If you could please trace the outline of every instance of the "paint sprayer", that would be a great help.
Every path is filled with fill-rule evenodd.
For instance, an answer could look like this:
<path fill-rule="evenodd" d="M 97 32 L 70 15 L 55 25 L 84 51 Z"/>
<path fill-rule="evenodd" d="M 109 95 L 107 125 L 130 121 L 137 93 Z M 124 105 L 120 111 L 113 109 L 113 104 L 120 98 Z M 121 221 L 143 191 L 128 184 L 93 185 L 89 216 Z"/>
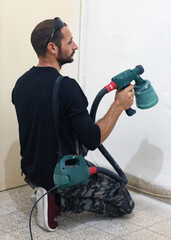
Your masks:
<path fill-rule="evenodd" d="M 112 178 L 125 184 L 127 184 L 127 178 L 125 174 L 116 162 L 102 144 L 98 148 L 103 155 L 109 162 L 114 168 L 115 172 L 105 168 L 101 167 L 97 167 L 83 158 L 87 155 L 88 150 L 77 142 L 77 155 L 72 155 L 62 156 L 61 149 L 61 145 L 59 135 L 59 97 L 60 85 L 63 77 L 59 76 L 56 81 L 54 86 L 53 93 L 53 109 L 54 119 L 55 125 L 56 135 L 58 139 L 58 161 L 55 168 L 53 177 L 55 186 L 46 193 L 50 192 L 57 188 L 64 190 L 76 185 L 81 184 L 86 184 L 90 175 L 97 173 L 101 173 L 107 175 Z M 94 123 L 98 106 L 101 100 L 105 94 L 110 92 L 115 89 L 121 90 L 125 88 L 130 85 L 132 81 L 135 81 L 134 87 L 136 102 L 137 107 L 141 109 L 146 109 L 152 107 L 157 104 L 158 100 L 157 95 L 151 85 L 150 81 L 142 79 L 140 76 L 144 71 L 143 67 L 140 64 L 133 69 L 129 69 L 113 77 L 111 82 L 100 91 L 95 98 L 90 111 L 90 115 Z M 126 112 L 129 117 L 133 115 L 137 112 L 130 107 Z M 31 215 L 36 203 L 33 207 L 30 216 L 30 234 L 32 240 L 31 225 Z M 37 202 L 41 200 L 41 198 L 45 196 L 44 194 Z"/>
<path fill-rule="evenodd" d="M 110 163 L 118 174 L 114 173 L 114 172 L 107 169 L 101 167 L 89 166 L 87 164 L 83 157 L 87 154 L 87 152 L 81 155 L 71 155 L 65 156 L 59 160 L 56 166 L 54 173 L 54 179 L 55 185 L 59 185 L 61 189 L 66 189 L 69 187 L 79 184 L 86 184 L 90 175 L 94 174 L 98 172 L 103 173 L 110 176 L 118 181 L 123 181 L 126 185 L 127 179 L 124 173 L 118 165 L 104 147 L 103 145 L 99 145 L 99 150 Z M 157 104 L 158 98 L 156 93 L 151 85 L 150 81 L 142 79 L 140 76 L 144 71 L 143 67 L 140 64 L 133 69 L 129 69 L 113 77 L 111 82 L 100 91 L 97 95 L 92 105 L 90 113 L 91 118 L 95 123 L 95 117 L 98 106 L 102 98 L 105 94 L 110 92 L 115 89 L 121 90 L 125 88 L 133 81 L 135 81 L 134 89 L 135 93 L 136 100 L 136 104 L 138 108 L 145 109 L 152 107 Z M 130 107 L 126 112 L 129 117 L 133 115 L 137 112 Z"/>

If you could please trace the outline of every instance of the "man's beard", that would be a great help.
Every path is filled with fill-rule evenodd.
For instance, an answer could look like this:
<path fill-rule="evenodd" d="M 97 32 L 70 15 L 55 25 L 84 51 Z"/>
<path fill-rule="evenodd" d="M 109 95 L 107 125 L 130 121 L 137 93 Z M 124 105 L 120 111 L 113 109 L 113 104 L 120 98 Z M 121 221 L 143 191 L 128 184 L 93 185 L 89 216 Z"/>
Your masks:
<path fill-rule="evenodd" d="M 59 50 L 57 60 L 61 68 L 62 66 L 63 65 L 67 63 L 70 63 L 74 61 L 73 56 L 75 52 L 74 50 L 73 53 L 69 56 L 67 55 L 63 52 L 62 51 L 60 47 Z"/>

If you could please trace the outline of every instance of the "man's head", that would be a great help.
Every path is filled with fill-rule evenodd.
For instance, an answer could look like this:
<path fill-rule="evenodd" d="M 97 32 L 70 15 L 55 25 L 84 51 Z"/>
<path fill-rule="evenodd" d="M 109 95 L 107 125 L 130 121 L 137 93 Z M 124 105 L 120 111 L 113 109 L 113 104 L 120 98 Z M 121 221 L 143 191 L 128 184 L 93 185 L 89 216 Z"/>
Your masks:
<path fill-rule="evenodd" d="M 31 35 L 31 42 L 34 49 L 39 58 L 42 57 L 47 57 L 47 54 L 51 54 L 56 57 L 56 59 L 60 66 L 60 68 L 63 64 L 72 62 L 74 53 L 78 48 L 74 41 L 71 33 L 68 28 L 66 24 L 62 22 L 60 18 L 54 18 L 56 19 L 51 20 L 53 19 L 46 20 L 38 24 L 33 31 Z"/>

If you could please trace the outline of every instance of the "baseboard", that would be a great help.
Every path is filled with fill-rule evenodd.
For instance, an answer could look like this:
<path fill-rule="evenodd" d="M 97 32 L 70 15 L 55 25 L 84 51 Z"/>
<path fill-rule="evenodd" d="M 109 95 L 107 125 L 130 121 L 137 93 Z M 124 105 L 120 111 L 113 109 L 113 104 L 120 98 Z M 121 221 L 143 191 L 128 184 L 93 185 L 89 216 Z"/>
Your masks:
<path fill-rule="evenodd" d="M 131 190 L 145 194 L 164 202 L 171 203 L 171 190 L 164 187 L 155 185 L 151 183 L 145 181 L 134 176 L 130 174 L 126 174 L 128 179 L 128 188 Z"/>

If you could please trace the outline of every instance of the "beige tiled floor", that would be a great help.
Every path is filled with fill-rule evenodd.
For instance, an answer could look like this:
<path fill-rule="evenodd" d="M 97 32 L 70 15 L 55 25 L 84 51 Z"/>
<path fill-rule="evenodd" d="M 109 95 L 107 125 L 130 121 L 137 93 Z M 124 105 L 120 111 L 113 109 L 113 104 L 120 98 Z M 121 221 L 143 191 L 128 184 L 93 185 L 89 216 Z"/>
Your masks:
<path fill-rule="evenodd" d="M 46 232 L 38 227 L 35 222 L 35 217 L 36 211 L 34 211 L 32 222 L 32 228 L 34 240 L 52 240 L 56 239 L 61 240 L 166 240 L 171 239 L 171 205 L 148 197 L 134 192 L 131 193 L 136 204 L 136 207 L 133 214 L 118 219 L 114 219 L 90 213 L 86 213 L 78 214 L 68 213 L 59 218 L 59 228 L 54 232 Z M 30 197 L 33 191 L 29 186 L 24 186 L 19 188 L 13 189 L 8 191 L 0 192 L 0 240 L 30 240 L 28 224 L 29 216 L 32 205 Z"/>

